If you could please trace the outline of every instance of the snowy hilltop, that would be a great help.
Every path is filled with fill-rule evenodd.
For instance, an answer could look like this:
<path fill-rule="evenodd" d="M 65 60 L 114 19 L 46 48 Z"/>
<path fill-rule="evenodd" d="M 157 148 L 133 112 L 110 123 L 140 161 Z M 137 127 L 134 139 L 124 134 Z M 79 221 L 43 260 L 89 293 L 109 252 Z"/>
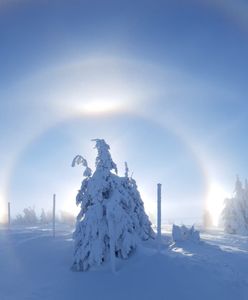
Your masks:
<path fill-rule="evenodd" d="M 245 180 L 244 188 L 238 176 L 237 176 L 234 193 L 233 197 L 225 199 L 225 206 L 222 215 L 223 220 L 224 224 L 224 228 L 227 233 L 246 235 L 248 235 L 248 181 Z"/>
<path fill-rule="evenodd" d="M 100 265 L 104 262 L 109 260 L 113 261 L 117 257 L 123 259 L 127 259 L 136 248 L 139 242 L 153 238 L 154 234 L 149 219 L 144 210 L 143 202 L 134 179 L 129 177 L 127 163 L 124 178 L 117 175 L 117 167 L 111 157 L 109 145 L 102 139 L 95 139 L 96 147 L 98 154 L 96 158 L 95 168 L 94 172 L 89 168 L 87 162 L 82 156 L 78 155 L 74 158 L 72 165 L 81 164 L 85 167 L 84 174 L 85 178 L 82 183 L 81 187 L 76 198 L 76 204 L 81 206 L 81 210 L 77 218 L 77 223 L 74 235 L 75 246 L 73 270 L 84 271 L 94 266 Z"/>

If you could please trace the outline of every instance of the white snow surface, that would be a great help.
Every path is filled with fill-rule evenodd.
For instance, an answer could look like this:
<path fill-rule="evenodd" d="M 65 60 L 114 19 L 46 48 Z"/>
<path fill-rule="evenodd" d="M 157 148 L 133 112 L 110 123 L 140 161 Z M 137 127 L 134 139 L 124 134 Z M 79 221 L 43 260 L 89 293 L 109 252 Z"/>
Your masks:
<path fill-rule="evenodd" d="M 196 244 L 189 241 L 173 243 L 168 232 L 163 234 L 162 254 L 157 253 L 156 241 L 152 240 L 144 242 L 136 249 L 136 253 L 125 261 L 116 258 L 116 272 L 112 274 L 110 264 L 106 263 L 102 266 L 86 272 L 74 272 L 70 270 L 73 252 L 72 232 L 68 229 L 59 229 L 54 240 L 51 236 L 51 230 L 38 228 L 14 228 L 10 230 L 0 229 L 0 300 L 57 300 L 72 300 L 76 299 L 97 300 L 113 299 L 124 300 L 155 299 L 162 300 L 166 299 L 175 300 L 199 299 L 204 300 L 248 300 L 248 237 L 224 234 L 220 231 L 211 231 L 201 234 L 202 241 Z"/>

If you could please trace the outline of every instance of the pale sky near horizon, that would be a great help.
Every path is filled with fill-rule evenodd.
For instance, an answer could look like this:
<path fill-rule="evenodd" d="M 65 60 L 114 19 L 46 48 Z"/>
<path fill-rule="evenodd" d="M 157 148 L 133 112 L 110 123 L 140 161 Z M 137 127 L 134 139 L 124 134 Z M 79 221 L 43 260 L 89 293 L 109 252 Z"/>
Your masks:
<path fill-rule="evenodd" d="M 85 156 L 93 169 L 95 154 L 91 138 L 104 138 L 110 145 L 113 160 L 118 164 L 121 174 L 124 170 L 124 161 L 127 161 L 140 190 L 148 212 L 154 222 L 156 213 L 156 183 L 161 182 L 163 186 L 163 220 L 189 223 L 200 222 L 205 206 L 211 211 L 216 222 L 225 197 L 232 194 L 236 173 L 243 179 L 248 176 L 248 144 L 247 140 L 248 124 L 248 79 L 248 5 L 246 1 L 209 1 L 100 1 L 60 0 L 44 1 L 16 0 L 0 1 L 0 149 L 1 153 L 0 184 L 0 215 L 6 214 L 6 203 L 10 201 L 14 213 L 21 212 L 26 206 L 35 206 L 38 212 L 41 208 L 50 209 L 53 192 L 57 194 L 58 208 L 75 212 L 75 196 L 83 178 L 81 168 L 71 168 L 71 162 L 76 153 Z"/>

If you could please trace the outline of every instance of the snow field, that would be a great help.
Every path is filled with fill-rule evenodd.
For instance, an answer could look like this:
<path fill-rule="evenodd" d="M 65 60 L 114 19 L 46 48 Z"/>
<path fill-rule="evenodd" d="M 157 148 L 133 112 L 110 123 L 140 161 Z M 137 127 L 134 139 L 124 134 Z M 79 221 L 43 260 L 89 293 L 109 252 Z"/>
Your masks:
<path fill-rule="evenodd" d="M 98 300 L 117 299 L 124 300 L 151 299 L 192 300 L 196 299 L 209 300 L 247 300 L 248 290 L 248 272 L 247 268 L 248 254 L 248 237 L 225 235 L 221 232 L 209 232 L 203 235 L 203 242 L 199 244 L 189 242 L 173 244 L 168 235 L 163 235 L 163 242 L 162 253 L 158 255 L 155 241 L 145 242 L 137 248 L 137 252 L 127 260 L 116 259 L 116 273 L 111 273 L 111 267 L 108 262 L 87 272 L 73 272 L 70 268 L 73 262 L 73 244 L 71 231 L 63 230 L 57 232 L 57 237 L 53 239 L 50 231 L 37 228 L 29 229 L 15 229 L 8 231 L 0 230 L 0 300 L 39 300 L 43 299 L 50 300 L 58 299 L 62 300 L 77 299 Z"/>

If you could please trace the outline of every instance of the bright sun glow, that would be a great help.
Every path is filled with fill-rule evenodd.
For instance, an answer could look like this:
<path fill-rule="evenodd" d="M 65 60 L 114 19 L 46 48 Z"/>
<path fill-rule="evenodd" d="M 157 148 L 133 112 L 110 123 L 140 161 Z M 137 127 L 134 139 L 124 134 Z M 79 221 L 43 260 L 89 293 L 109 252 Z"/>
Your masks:
<path fill-rule="evenodd" d="M 4 223 L 6 222 L 7 210 L 7 204 L 6 206 L 4 202 L 5 196 L 4 198 L 4 193 L 0 192 L 0 223 Z"/>
<path fill-rule="evenodd" d="M 79 210 L 79 209 L 76 205 L 75 201 L 77 193 L 77 192 L 78 191 L 73 188 L 68 188 L 67 190 L 66 188 L 63 194 L 62 207 L 61 207 L 63 212 L 64 211 L 72 214 L 76 216 L 78 214 Z"/>
<path fill-rule="evenodd" d="M 141 184 L 139 187 L 139 191 L 141 195 L 141 197 L 144 203 L 145 210 L 149 217 L 150 220 L 154 225 L 156 222 L 157 204 L 156 199 L 156 194 L 155 196 L 147 190 L 142 188 Z M 153 198 L 156 201 L 152 201 Z"/>
<path fill-rule="evenodd" d="M 70 112 L 76 115 L 102 115 L 128 111 L 130 107 L 130 103 L 132 99 L 131 97 L 129 98 L 111 95 L 107 96 L 103 95 L 100 97 L 89 97 L 91 96 L 84 97 L 76 94 L 70 96 L 71 101 L 68 101 L 64 108 L 67 113 Z"/>
<path fill-rule="evenodd" d="M 121 104 L 119 101 L 115 101 L 107 100 L 101 99 L 103 100 L 96 100 L 88 102 L 89 103 L 82 104 L 81 109 L 84 113 L 89 114 L 99 114 L 110 113 L 114 112 L 119 111 L 122 109 Z"/>
<path fill-rule="evenodd" d="M 213 223 L 216 227 L 218 225 L 220 216 L 223 209 L 224 201 L 224 199 L 228 197 L 229 195 L 221 185 L 215 182 L 213 183 L 211 183 L 210 186 L 208 193 L 207 200 L 207 206 L 206 208 L 210 213 L 212 217 Z"/>

